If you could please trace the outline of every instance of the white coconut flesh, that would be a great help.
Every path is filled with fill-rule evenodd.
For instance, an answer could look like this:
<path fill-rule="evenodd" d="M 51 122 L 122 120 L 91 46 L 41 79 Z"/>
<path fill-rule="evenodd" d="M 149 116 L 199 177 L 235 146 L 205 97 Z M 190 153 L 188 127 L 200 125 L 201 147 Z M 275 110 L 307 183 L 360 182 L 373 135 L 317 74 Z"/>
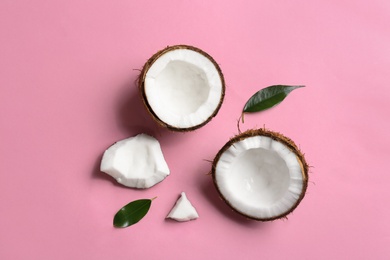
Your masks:
<path fill-rule="evenodd" d="M 183 192 L 182 192 L 180 197 L 176 202 L 174 206 L 171 210 L 167 217 L 175 220 L 181 222 L 197 219 L 199 216 L 196 210 L 188 199 L 185 193 Z"/>
<path fill-rule="evenodd" d="M 223 84 L 218 70 L 212 61 L 202 54 L 196 51 L 188 49 L 173 49 L 160 56 L 152 65 L 146 73 L 144 87 L 148 104 L 158 118 L 165 123 L 176 128 L 190 128 L 201 124 L 208 120 L 214 113 L 219 106 L 223 92 Z"/>
<path fill-rule="evenodd" d="M 108 174 L 117 180 L 117 182 L 126 186 L 134 188 L 149 188 L 162 181 L 165 177 L 169 175 L 170 171 L 163 155 L 159 142 L 155 138 L 145 134 L 139 134 L 139 135 L 122 140 L 117 142 L 105 151 L 101 163 L 100 170 Z"/>
<path fill-rule="evenodd" d="M 246 216 L 257 219 L 271 219 L 282 215 L 291 210 L 297 203 L 302 193 L 304 186 L 304 179 L 300 162 L 295 153 L 282 143 L 266 136 L 253 136 L 234 143 L 221 156 L 216 166 L 215 175 L 215 180 L 221 194 L 230 205 L 239 212 Z"/>

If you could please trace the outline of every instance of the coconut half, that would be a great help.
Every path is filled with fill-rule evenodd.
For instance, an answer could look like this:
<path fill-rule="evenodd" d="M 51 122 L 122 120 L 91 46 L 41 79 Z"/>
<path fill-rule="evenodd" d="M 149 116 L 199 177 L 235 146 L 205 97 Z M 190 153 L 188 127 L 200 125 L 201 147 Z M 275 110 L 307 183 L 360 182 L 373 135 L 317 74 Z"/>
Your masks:
<path fill-rule="evenodd" d="M 213 162 L 212 173 L 214 184 L 223 200 L 234 210 L 248 218 L 256 220 L 265 221 L 273 220 L 285 217 L 295 209 L 303 198 L 307 189 L 308 179 L 308 166 L 303 155 L 293 141 L 279 133 L 263 129 L 247 131 L 236 136 L 226 143 L 218 153 Z"/>
<path fill-rule="evenodd" d="M 157 139 L 145 134 L 139 134 L 139 135 L 122 140 L 117 142 L 108 148 L 104 153 L 101 163 L 100 170 L 108 174 L 117 180 L 117 182 L 123 185 L 134 188 L 147 188 L 151 187 L 165 179 L 170 173 L 170 171 L 162 153 L 161 147 Z"/>
<path fill-rule="evenodd" d="M 224 78 L 220 68 L 214 59 L 207 53 L 195 47 L 186 45 L 170 46 L 154 54 L 145 64 L 139 78 L 139 86 L 143 101 L 148 111 L 159 124 L 169 129 L 176 131 L 189 131 L 197 129 L 209 122 L 218 112 L 223 102 L 225 91 L 225 87 Z"/>
<path fill-rule="evenodd" d="M 199 216 L 196 210 L 188 199 L 185 193 L 183 192 L 182 192 L 180 197 L 176 202 L 174 206 L 166 218 L 174 219 L 175 220 L 181 222 L 193 220 L 198 218 Z"/>

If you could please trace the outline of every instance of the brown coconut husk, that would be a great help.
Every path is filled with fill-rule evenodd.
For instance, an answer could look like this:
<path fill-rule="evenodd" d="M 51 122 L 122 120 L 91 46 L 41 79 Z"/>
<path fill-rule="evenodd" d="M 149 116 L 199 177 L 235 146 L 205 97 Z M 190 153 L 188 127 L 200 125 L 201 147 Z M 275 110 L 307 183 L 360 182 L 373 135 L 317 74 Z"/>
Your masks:
<path fill-rule="evenodd" d="M 140 92 L 142 100 L 147 110 L 154 120 L 161 126 L 173 131 L 186 132 L 195 130 L 203 126 L 209 122 L 212 118 L 216 116 L 223 102 L 225 93 L 225 83 L 223 74 L 219 66 L 213 58 L 209 54 L 198 48 L 192 46 L 186 45 L 175 45 L 173 46 L 169 46 L 159 51 L 152 56 L 144 65 L 138 80 L 138 85 Z M 200 124 L 192 127 L 186 128 L 178 128 L 168 124 L 160 119 L 153 110 L 148 102 L 148 100 L 145 91 L 145 78 L 148 71 L 155 61 L 159 58 L 166 53 L 178 49 L 186 49 L 191 50 L 197 52 L 201 54 L 210 60 L 214 65 L 218 72 L 222 82 L 222 92 L 219 104 L 211 116 L 207 120 Z"/>
<path fill-rule="evenodd" d="M 280 133 L 268 130 L 264 128 L 265 129 L 256 129 L 248 130 L 233 137 L 220 149 L 212 163 L 212 173 L 213 182 L 222 200 L 226 203 L 236 212 L 246 217 L 247 218 L 259 221 L 270 221 L 278 219 L 284 218 L 295 210 L 304 197 L 307 189 L 309 176 L 308 175 L 308 170 L 309 166 L 306 161 L 304 155 L 300 150 L 296 144 L 289 138 L 285 136 Z M 266 136 L 271 138 L 287 146 L 291 151 L 295 153 L 302 169 L 303 185 L 302 191 L 299 198 L 295 204 L 287 211 L 277 216 L 270 218 L 256 218 L 246 215 L 242 212 L 232 206 L 228 200 L 224 198 L 224 197 L 220 190 L 216 181 L 216 166 L 221 156 L 226 150 L 237 142 L 253 136 Z"/>

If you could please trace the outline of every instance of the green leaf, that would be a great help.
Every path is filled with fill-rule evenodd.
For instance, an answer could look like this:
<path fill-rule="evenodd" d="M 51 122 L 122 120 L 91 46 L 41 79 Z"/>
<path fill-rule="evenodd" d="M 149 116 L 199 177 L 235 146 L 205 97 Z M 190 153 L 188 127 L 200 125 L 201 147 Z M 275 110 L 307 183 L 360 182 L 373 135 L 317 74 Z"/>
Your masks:
<path fill-rule="evenodd" d="M 113 224 L 116 227 L 120 228 L 124 228 L 132 225 L 137 223 L 138 222 L 146 215 L 149 210 L 151 203 L 154 198 L 152 199 L 142 199 L 133 201 L 123 207 L 118 211 L 114 217 Z"/>
<path fill-rule="evenodd" d="M 259 112 L 270 108 L 282 102 L 289 93 L 295 89 L 305 87 L 301 85 L 296 86 L 280 85 L 273 85 L 260 90 L 253 95 L 247 102 L 244 107 L 243 112 L 244 113 Z"/>

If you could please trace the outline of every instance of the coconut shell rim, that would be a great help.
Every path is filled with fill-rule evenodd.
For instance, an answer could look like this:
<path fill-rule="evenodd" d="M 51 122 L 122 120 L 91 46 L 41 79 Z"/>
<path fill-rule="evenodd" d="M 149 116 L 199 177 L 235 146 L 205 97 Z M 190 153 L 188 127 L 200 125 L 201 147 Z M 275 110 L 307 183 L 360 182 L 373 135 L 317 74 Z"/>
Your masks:
<path fill-rule="evenodd" d="M 147 60 L 142 69 L 138 79 L 138 86 L 142 101 L 148 112 L 152 117 L 159 125 L 172 131 L 183 132 L 187 132 L 192 131 L 198 129 L 202 127 L 208 123 L 216 116 L 220 109 L 224 100 L 226 89 L 224 76 L 221 69 L 218 64 L 211 55 L 200 49 L 190 45 L 181 44 L 169 46 L 155 53 L 152 57 Z M 178 49 L 186 49 L 191 50 L 197 52 L 201 54 L 211 61 L 218 72 L 222 84 L 222 88 L 220 100 L 217 106 L 212 114 L 203 122 L 197 125 L 185 128 L 181 128 L 173 126 L 165 122 L 159 118 L 153 110 L 148 101 L 145 91 L 145 78 L 148 71 L 155 61 L 159 58 L 166 53 Z"/>
<path fill-rule="evenodd" d="M 233 137 L 219 150 L 213 161 L 211 173 L 214 185 L 221 199 L 235 212 L 249 219 L 266 222 L 284 218 L 295 210 L 305 196 L 307 190 L 309 177 L 308 172 L 309 166 L 302 152 L 298 147 L 293 140 L 280 133 L 263 128 L 261 129 L 254 129 L 248 130 L 237 135 Z M 301 166 L 303 178 L 303 184 L 302 191 L 298 199 L 294 205 L 282 214 L 269 218 L 258 218 L 253 216 L 249 216 L 239 210 L 232 205 L 224 196 L 221 192 L 217 183 L 216 178 L 216 166 L 222 154 L 230 147 L 235 143 L 250 137 L 254 137 L 255 136 L 265 136 L 282 143 L 288 147 L 291 151 L 295 153 Z"/>

